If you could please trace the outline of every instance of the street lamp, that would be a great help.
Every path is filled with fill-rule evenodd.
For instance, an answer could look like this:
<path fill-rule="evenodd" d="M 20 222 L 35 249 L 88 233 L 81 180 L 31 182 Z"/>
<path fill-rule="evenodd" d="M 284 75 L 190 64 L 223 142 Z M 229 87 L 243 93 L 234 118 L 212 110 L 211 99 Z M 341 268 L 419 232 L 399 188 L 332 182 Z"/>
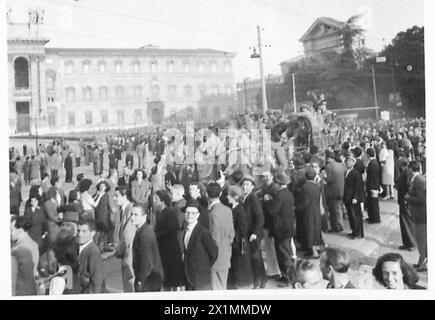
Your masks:
<path fill-rule="evenodd" d="M 260 65 L 260 69 L 261 85 L 262 96 L 263 114 L 265 114 L 267 109 L 267 108 L 266 87 L 264 78 L 263 61 L 262 47 L 260 26 L 258 24 L 257 26 L 258 46 L 259 53 L 257 54 L 256 50 L 257 49 L 253 48 L 253 54 L 251 54 L 251 58 L 254 59 L 259 58 Z"/>

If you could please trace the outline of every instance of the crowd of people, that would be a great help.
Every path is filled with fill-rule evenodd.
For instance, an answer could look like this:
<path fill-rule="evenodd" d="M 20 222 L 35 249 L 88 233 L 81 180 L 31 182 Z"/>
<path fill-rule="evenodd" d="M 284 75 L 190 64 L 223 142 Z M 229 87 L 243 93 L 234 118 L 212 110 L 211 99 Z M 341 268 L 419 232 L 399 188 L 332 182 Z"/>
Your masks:
<path fill-rule="evenodd" d="M 249 137 L 251 129 L 270 129 L 271 154 L 253 157 L 231 134 L 220 138 L 217 124 L 195 137 L 192 151 L 187 144 L 189 130 L 180 126 L 178 132 L 185 132 L 179 141 L 171 129 L 162 129 L 151 132 L 122 132 L 105 136 L 105 142 L 86 142 L 82 140 L 68 144 L 63 138 L 46 145 L 40 144 L 35 151 L 23 144 L 22 149 L 10 148 L 10 197 L 13 293 L 17 295 L 85 293 L 106 293 L 104 259 L 121 259 L 123 292 L 264 288 L 271 276 L 277 275 L 282 287 L 295 288 L 362 288 L 349 275 L 351 259 L 345 250 L 325 244 L 324 233 L 340 233 L 345 231 L 344 216 L 348 219 L 350 229 L 347 236 L 350 241 L 364 238 L 364 223 L 375 224 L 382 222 L 378 201 L 392 201 L 397 193 L 402 244 L 400 250 L 418 250 L 419 260 L 412 267 L 398 253 L 389 253 L 379 258 L 371 273 L 379 286 L 391 289 L 418 289 L 418 272 L 427 271 L 426 204 L 425 123 L 423 119 L 404 119 L 378 122 L 333 120 L 322 125 L 322 135 L 334 142 L 322 151 L 314 144 L 307 124 L 302 121 L 292 122 L 289 116 L 281 114 L 264 117 L 246 115 L 223 125 Z M 29 195 L 23 207 L 21 197 L 23 185 L 30 185 Z M 79 171 L 92 165 L 93 175 L 87 176 Z M 194 153 L 194 163 L 179 162 L 188 157 L 190 152 Z M 224 163 L 216 161 L 220 155 L 217 150 L 224 150 Z M 234 159 L 246 159 L 240 162 L 231 160 L 231 153 L 239 154 Z M 73 183 L 73 170 L 79 170 L 76 176 Z M 64 173 L 64 184 L 59 177 Z"/>

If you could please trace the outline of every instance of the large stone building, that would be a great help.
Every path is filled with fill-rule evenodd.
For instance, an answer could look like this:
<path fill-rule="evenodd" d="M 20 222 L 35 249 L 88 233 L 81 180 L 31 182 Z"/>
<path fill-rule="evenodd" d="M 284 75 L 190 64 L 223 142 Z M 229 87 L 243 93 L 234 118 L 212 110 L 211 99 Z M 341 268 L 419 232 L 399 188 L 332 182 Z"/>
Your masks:
<path fill-rule="evenodd" d="M 314 57 L 326 52 L 335 52 L 340 53 L 344 50 L 342 39 L 342 35 L 341 30 L 346 26 L 345 22 L 339 21 L 329 17 L 318 17 L 299 39 L 303 46 L 304 54 L 282 62 L 280 64 L 283 76 L 288 73 L 290 69 L 290 65 L 304 58 L 310 57 Z M 353 41 L 352 46 L 355 48 L 362 48 L 371 52 L 371 51 L 365 48 L 365 37 L 362 35 L 358 35 Z"/>
<path fill-rule="evenodd" d="M 8 36 L 9 84 L 9 118 L 10 134 L 25 133 L 67 132 L 95 130 L 106 128 L 127 128 L 160 123 L 166 118 L 179 114 L 181 110 L 191 110 L 193 118 L 199 118 L 206 114 L 209 119 L 218 114 L 224 116 L 232 112 L 236 103 L 232 65 L 235 54 L 211 49 L 162 49 L 152 46 L 147 46 L 135 49 L 49 48 L 45 46 L 49 40 L 43 37 L 41 12 L 35 10 L 29 18 L 29 23 L 17 24 L 9 22 Z"/>

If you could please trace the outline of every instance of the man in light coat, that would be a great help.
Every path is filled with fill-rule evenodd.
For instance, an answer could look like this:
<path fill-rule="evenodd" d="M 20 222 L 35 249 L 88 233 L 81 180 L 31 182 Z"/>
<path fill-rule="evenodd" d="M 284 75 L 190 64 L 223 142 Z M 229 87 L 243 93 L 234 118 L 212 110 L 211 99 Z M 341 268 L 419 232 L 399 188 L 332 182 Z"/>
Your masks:
<path fill-rule="evenodd" d="M 128 190 L 126 186 L 116 187 L 116 200 L 121 212 L 121 224 L 119 236 L 120 240 L 119 244 L 115 252 L 116 256 L 121 259 L 121 267 L 123 283 L 123 288 L 124 292 L 134 292 L 134 283 L 133 260 L 132 246 L 136 231 L 136 229 L 131 220 L 131 213 L 130 213 L 132 205 L 127 198 L 127 194 Z"/>
<path fill-rule="evenodd" d="M 218 246 L 218 256 L 216 261 L 213 265 L 211 271 L 211 284 L 212 290 L 226 290 L 228 271 L 230 267 L 230 262 L 232 250 L 232 242 L 235 236 L 232 213 L 231 209 L 222 204 L 219 199 L 222 191 L 220 186 L 218 183 L 212 182 L 207 187 L 207 195 L 209 202 L 210 233 Z"/>

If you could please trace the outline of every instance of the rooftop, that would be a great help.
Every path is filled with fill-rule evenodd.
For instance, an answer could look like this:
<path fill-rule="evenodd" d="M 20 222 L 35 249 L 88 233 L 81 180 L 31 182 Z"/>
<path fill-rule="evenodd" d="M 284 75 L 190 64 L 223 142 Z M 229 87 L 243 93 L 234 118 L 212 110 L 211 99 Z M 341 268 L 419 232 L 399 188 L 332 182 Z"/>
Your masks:
<path fill-rule="evenodd" d="M 84 54 L 89 55 L 98 55 L 102 54 L 113 55 L 123 55 L 127 54 L 136 55 L 141 55 L 145 54 L 150 55 L 157 54 L 161 55 L 161 54 L 185 56 L 193 55 L 216 56 L 223 56 L 234 57 L 236 54 L 232 52 L 217 50 L 206 48 L 191 49 L 161 48 L 152 45 L 149 45 L 138 48 L 54 48 L 46 47 L 46 54 L 74 55 L 80 55 Z"/>

